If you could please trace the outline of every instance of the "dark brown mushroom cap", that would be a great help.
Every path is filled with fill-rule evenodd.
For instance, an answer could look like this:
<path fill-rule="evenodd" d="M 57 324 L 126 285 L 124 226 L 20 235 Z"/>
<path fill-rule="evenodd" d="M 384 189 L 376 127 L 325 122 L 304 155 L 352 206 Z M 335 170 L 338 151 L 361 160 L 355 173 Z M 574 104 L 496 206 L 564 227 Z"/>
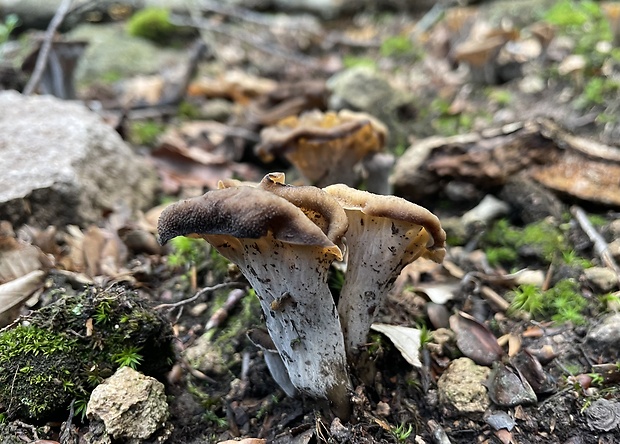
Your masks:
<path fill-rule="evenodd" d="M 267 174 L 260 183 L 259 187 L 279 196 L 285 199 L 301 209 L 306 216 L 325 233 L 330 240 L 336 244 L 339 244 L 348 227 L 348 219 L 344 211 L 337 200 L 321 189 L 313 186 L 294 186 L 285 184 L 285 173 L 277 172 Z"/>
<path fill-rule="evenodd" d="M 301 210 L 285 199 L 263 189 L 243 186 L 210 191 L 202 196 L 174 203 L 165 209 L 159 218 L 158 227 L 159 240 L 162 245 L 174 237 L 195 234 L 200 236 L 215 235 L 223 235 L 239 238 L 257 239 L 271 234 L 274 239 L 291 244 L 316 246 L 324 248 L 340 259 L 342 254 L 339 248 L 313 223 L 307 218 Z"/>
<path fill-rule="evenodd" d="M 355 189 L 342 184 L 329 185 L 324 190 L 336 199 L 345 210 L 352 210 L 356 209 L 369 216 L 376 217 L 384 217 L 421 226 L 426 230 L 432 239 L 432 243 L 427 244 L 427 252 L 424 256 L 440 263 L 445 255 L 445 247 L 446 235 L 437 217 L 427 209 L 401 198 L 394 196 L 379 195 Z"/>

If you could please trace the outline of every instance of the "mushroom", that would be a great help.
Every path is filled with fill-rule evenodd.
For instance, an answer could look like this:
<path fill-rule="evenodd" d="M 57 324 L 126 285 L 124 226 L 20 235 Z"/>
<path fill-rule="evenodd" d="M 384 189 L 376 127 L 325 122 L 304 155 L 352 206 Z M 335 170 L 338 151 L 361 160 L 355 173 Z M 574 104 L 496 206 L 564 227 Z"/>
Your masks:
<path fill-rule="evenodd" d="M 328 201 L 332 198 L 325 193 L 314 193 L 313 198 L 319 201 L 313 205 L 329 237 L 298 208 L 286 199 L 259 187 L 240 186 L 210 191 L 202 196 L 175 203 L 164 210 L 157 225 L 161 244 L 179 235 L 196 235 L 205 239 L 223 255 L 236 264 L 255 290 L 266 318 L 267 329 L 288 372 L 292 384 L 300 391 L 316 398 L 328 398 L 335 413 L 342 419 L 347 419 L 350 414 L 348 392 L 350 388 L 343 337 L 336 308 L 327 284 L 327 271 L 333 260 L 342 260 L 342 252 L 336 243 L 347 228 L 346 224 L 334 232 L 329 221 L 339 219 L 323 213 L 321 199 Z"/>
<path fill-rule="evenodd" d="M 247 338 L 257 347 L 262 350 L 265 362 L 274 380 L 283 391 L 290 397 L 296 397 L 299 393 L 290 380 L 287 370 L 274 344 L 267 331 L 263 329 L 258 328 L 247 331 Z"/>
<path fill-rule="evenodd" d="M 313 185 L 322 186 L 340 182 L 353 185 L 360 180 L 355 167 L 367 156 L 383 150 L 388 131 L 386 127 L 375 118 L 367 114 L 343 110 L 337 113 L 331 111 L 324 114 L 319 111 L 308 112 L 298 117 L 294 116 L 281 120 L 277 125 L 265 128 L 261 133 L 261 142 L 256 148 L 256 154 L 265 162 L 271 162 L 277 155 L 282 155 L 293 164 L 298 171 Z"/>
<path fill-rule="evenodd" d="M 440 263 L 445 255 L 445 235 L 438 218 L 426 209 L 399 197 L 378 195 L 354 189 L 342 184 L 327 186 L 324 190 L 338 201 L 345 210 L 349 223 L 345 238 L 348 252 L 347 269 L 338 304 L 338 310 L 343 331 L 348 358 L 352 363 L 357 354 L 359 346 L 365 343 L 368 332 L 373 321 L 393 283 L 405 266 L 420 257 L 425 257 Z"/>

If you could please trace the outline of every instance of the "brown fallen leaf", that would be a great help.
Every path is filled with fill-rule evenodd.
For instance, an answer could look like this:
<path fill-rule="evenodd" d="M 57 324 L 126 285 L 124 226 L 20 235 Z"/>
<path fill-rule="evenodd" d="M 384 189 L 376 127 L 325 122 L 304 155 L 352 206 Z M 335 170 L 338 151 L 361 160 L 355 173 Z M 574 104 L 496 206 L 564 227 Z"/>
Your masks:
<path fill-rule="evenodd" d="M 43 253 L 40 248 L 19 240 L 15 238 L 12 228 L 8 222 L 2 222 L 0 229 L 0 283 L 8 282 L 25 275 L 36 270 L 49 269 L 52 264 L 52 260 Z"/>
<path fill-rule="evenodd" d="M 31 297 L 34 292 L 43 287 L 48 272 L 41 270 L 35 270 L 18 278 L 0 285 L 0 328 L 3 327 L 13 321 L 24 303 Z"/>
<path fill-rule="evenodd" d="M 473 360 L 476 364 L 483 365 L 490 365 L 501 360 L 504 352 L 498 343 L 496 338 L 490 330 L 483 324 L 468 314 L 463 312 L 460 312 L 450 317 L 450 328 L 455 332 L 457 340 L 457 346 L 465 356 Z"/>

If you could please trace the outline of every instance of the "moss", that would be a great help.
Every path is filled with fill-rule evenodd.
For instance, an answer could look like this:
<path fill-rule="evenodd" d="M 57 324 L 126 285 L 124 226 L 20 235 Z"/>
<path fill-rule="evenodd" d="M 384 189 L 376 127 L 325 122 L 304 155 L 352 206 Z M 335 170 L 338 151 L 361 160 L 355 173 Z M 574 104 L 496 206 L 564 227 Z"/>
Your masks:
<path fill-rule="evenodd" d="M 127 31 L 130 35 L 144 38 L 159 43 L 164 43 L 170 40 L 178 30 L 178 27 L 174 25 L 170 22 L 170 13 L 167 9 L 157 8 L 146 8 L 135 13 L 128 22 L 127 27 Z"/>
<path fill-rule="evenodd" d="M 129 133 L 129 138 L 132 143 L 140 145 L 154 146 L 158 138 L 165 130 L 165 126 L 164 124 L 152 121 L 135 121 L 130 124 Z"/>
<path fill-rule="evenodd" d="M 171 366 L 174 356 L 172 345 L 172 331 L 167 321 L 157 313 L 148 308 L 147 304 L 136 293 L 119 288 L 102 291 L 91 287 L 80 295 L 72 297 L 64 296 L 56 302 L 35 312 L 21 325 L 0 333 L 0 404 L 9 418 L 25 418 L 39 420 L 63 419 L 71 399 L 85 400 L 96 385 L 109 376 L 122 364 L 127 364 L 127 360 L 145 374 L 162 379 Z"/>
<path fill-rule="evenodd" d="M 584 323 L 584 312 L 587 307 L 587 299 L 583 297 L 579 291 L 579 285 L 572 279 L 564 279 L 557 282 L 555 286 L 544 292 L 539 288 L 530 284 L 524 284 L 519 286 L 515 291 L 511 293 L 512 300 L 511 305 L 511 310 L 522 310 L 531 314 L 534 318 L 541 319 L 546 319 L 550 318 L 559 323 L 571 322 L 574 324 L 580 324 Z"/>
<path fill-rule="evenodd" d="M 343 64 L 345 68 L 363 67 L 368 69 L 377 70 L 377 64 L 376 60 L 370 57 L 357 56 L 353 55 L 345 55 L 343 58 Z"/>
<path fill-rule="evenodd" d="M 561 257 L 570 251 L 570 247 L 562 230 L 554 224 L 546 220 L 536 222 L 521 228 L 511 226 L 507 219 L 501 219 L 485 234 L 482 240 L 482 245 L 492 266 L 498 264 L 511 265 L 518 259 L 519 254 L 536 257 L 542 262 L 548 264 Z"/>
<path fill-rule="evenodd" d="M 380 48 L 380 52 L 382 56 L 386 57 L 403 56 L 412 55 L 417 57 L 414 45 L 411 41 L 408 36 L 404 35 L 399 35 L 386 38 L 382 43 Z"/>

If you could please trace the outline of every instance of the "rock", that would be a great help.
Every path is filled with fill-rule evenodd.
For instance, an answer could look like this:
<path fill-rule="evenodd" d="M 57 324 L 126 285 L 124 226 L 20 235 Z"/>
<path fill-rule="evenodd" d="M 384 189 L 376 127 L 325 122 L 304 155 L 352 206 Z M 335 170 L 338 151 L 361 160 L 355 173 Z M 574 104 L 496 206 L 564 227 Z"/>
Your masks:
<path fill-rule="evenodd" d="M 336 110 L 347 109 L 366 112 L 376 117 L 390 129 L 390 145 L 394 146 L 402 143 L 406 143 L 407 129 L 399 116 L 405 115 L 414 113 L 411 99 L 404 92 L 395 90 L 385 79 L 371 69 L 364 67 L 355 67 L 343 71 L 331 77 L 327 82 L 327 86 L 331 93 L 329 101 L 329 107 Z"/>
<path fill-rule="evenodd" d="M 164 427 L 168 416 L 168 406 L 164 389 L 164 385 L 155 379 L 144 375 L 128 367 L 120 367 L 116 373 L 94 389 L 91 395 L 87 408 L 87 417 L 92 421 L 101 422 L 105 425 L 106 433 L 114 439 L 145 440 Z"/>
<path fill-rule="evenodd" d="M 470 358 L 460 358 L 453 361 L 448 368 L 442 375 L 438 381 L 439 401 L 459 413 L 483 412 L 489 407 L 490 402 L 485 384 L 490 372 L 489 367 L 478 366 Z"/>
<path fill-rule="evenodd" d="M 75 224 L 84 225 L 101 220 L 104 214 L 120 203 L 134 210 L 151 204 L 157 185 L 156 175 L 151 167 L 143 160 L 136 156 L 113 129 L 102 122 L 98 116 L 79 104 L 66 102 L 47 96 L 25 97 L 15 92 L 0 92 L 0 150 L 2 154 L 0 161 L 0 219 L 6 219 L 15 224 L 27 223 L 39 226 Z"/>
<path fill-rule="evenodd" d="M 467 227 L 474 225 L 480 224 L 484 226 L 488 225 L 490 222 L 509 213 L 510 209 L 509 205 L 490 194 L 488 194 L 482 199 L 478 205 L 465 213 L 462 217 L 462 222 Z"/>
<path fill-rule="evenodd" d="M 76 71 L 76 81 L 78 86 L 92 83 L 94 80 L 109 81 L 116 79 L 125 79 L 140 74 L 151 74 L 158 73 L 166 67 L 173 67 L 185 63 L 185 56 L 184 52 L 159 47 L 148 40 L 128 35 L 122 23 L 113 23 L 109 24 L 82 24 L 67 34 L 67 38 L 89 42 Z"/>
<path fill-rule="evenodd" d="M 617 238 L 608 245 L 608 247 L 609 251 L 614 258 L 617 262 L 620 261 L 620 238 Z"/>
<path fill-rule="evenodd" d="M 620 429 L 620 402 L 605 399 L 601 398 L 596 400 L 586 409 L 585 414 L 588 426 L 593 432 L 608 432 L 616 429 Z"/>
<path fill-rule="evenodd" d="M 587 280 L 595 287 L 603 292 L 608 292 L 618 287 L 618 277 L 615 272 L 611 269 L 604 267 L 592 267 L 584 270 L 585 275 Z"/>
<path fill-rule="evenodd" d="M 620 313 L 614 313 L 603 319 L 601 323 L 593 328 L 587 335 L 587 342 L 597 345 L 611 347 L 620 342 Z"/>

